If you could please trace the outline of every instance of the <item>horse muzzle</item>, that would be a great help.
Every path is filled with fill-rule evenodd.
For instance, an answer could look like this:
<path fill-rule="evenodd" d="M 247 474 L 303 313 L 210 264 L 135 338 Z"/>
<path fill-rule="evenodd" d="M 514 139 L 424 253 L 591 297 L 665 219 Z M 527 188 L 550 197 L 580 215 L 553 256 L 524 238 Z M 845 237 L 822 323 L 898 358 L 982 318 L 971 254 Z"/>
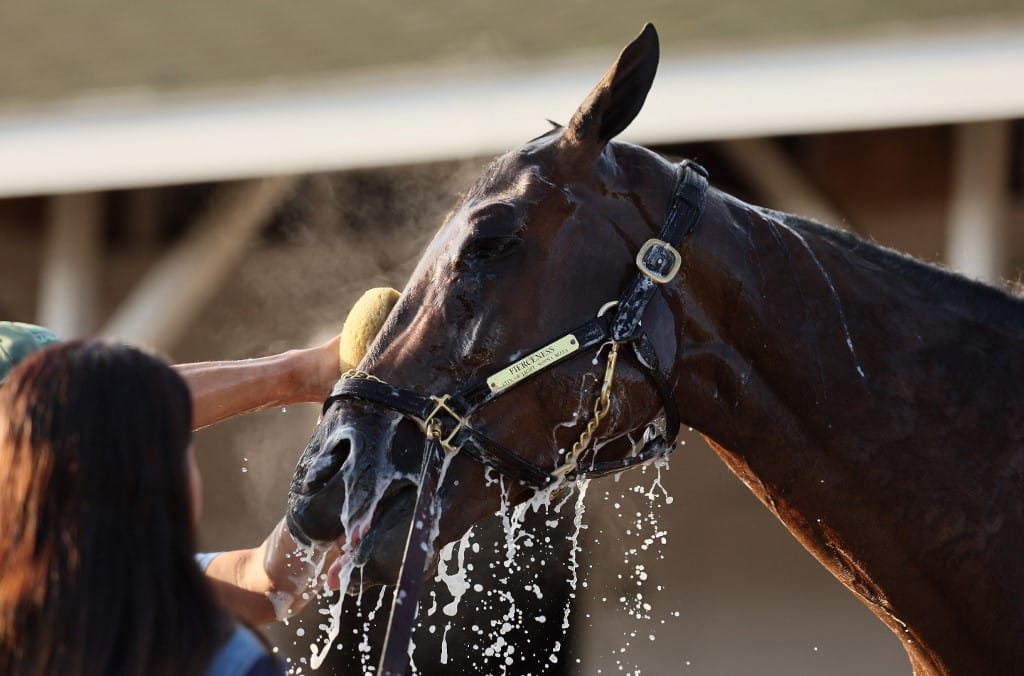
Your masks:
<path fill-rule="evenodd" d="M 353 556 L 356 564 L 363 567 L 363 582 L 392 582 L 401 560 L 401 549 L 413 506 L 423 438 L 418 428 L 392 412 L 377 412 L 372 405 L 359 402 L 337 402 L 327 410 L 298 461 L 288 495 L 287 524 L 293 536 L 307 545 L 334 543 Z M 352 541 L 351 533 L 360 533 L 359 541 Z"/>

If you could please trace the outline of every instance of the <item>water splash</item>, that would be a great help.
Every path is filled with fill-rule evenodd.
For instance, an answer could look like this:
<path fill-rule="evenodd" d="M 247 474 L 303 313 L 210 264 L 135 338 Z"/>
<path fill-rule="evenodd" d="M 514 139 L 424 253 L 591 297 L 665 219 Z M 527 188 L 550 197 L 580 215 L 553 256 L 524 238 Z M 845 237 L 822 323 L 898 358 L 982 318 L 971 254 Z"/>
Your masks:
<path fill-rule="evenodd" d="M 459 627 L 459 608 L 466 604 L 489 611 L 491 618 L 469 628 L 477 640 L 459 638 L 460 660 L 468 655 L 479 673 L 516 673 L 515 668 L 531 657 L 531 646 L 525 627 L 543 625 L 563 634 L 543 644 L 548 653 L 532 653 L 532 659 L 550 666 L 559 663 L 574 604 L 582 589 L 587 589 L 587 567 L 580 571 L 581 534 L 586 530 L 585 516 L 588 481 L 555 483 L 518 506 L 511 507 L 507 479 L 494 472 L 489 475 L 501 495 L 501 507 L 496 515 L 504 537 L 478 542 L 470 530 L 463 538 L 440 549 L 435 590 L 430 590 L 431 602 L 419 610 L 418 629 L 439 635 L 438 657 L 445 666 L 451 660 L 449 633 Z M 648 517 L 639 512 L 622 520 L 628 524 L 628 536 L 638 540 L 625 554 L 627 567 L 625 575 L 636 587 L 620 597 L 621 609 L 635 626 L 624 633 L 625 643 L 612 654 L 622 670 L 641 639 L 655 641 L 656 630 L 641 624 L 654 622 L 648 567 L 636 558 L 641 553 L 664 546 L 666 533 L 655 524 L 653 506 L 656 501 L 672 502 L 662 481 L 661 470 L 668 462 L 661 459 L 641 469 L 655 474 L 650 482 L 629 490 L 653 505 Z M 541 600 L 545 593 L 539 576 L 552 562 L 565 564 L 569 591 L 560 622 L 548 612 L 528 613 L 513 592 L 518 588 Z M 343 596 L 331 608 L 320 611 L 326 618 L 319 628 L 327 643 L 322 648 L 311 646 L 311 668 L 318 669 L 338 638 Z M 362 626 L 362 640 L 357 645 L 364 674 L 372 672 L 369 627 L 384 602 L 383 591 Z M 566 537 L 571 551 L 555 553 L 551 529 L 557 528 L 568 504 L 573 503 L 571 533 Z M 494 548 L 492 563 L 474 570 L 467 554 L 481 552 L 481 545 Z M 543 529 L 526 528 L 527 514 L 541 510 Z M 347 563 L 341 577 L 345 587 L 352 579 L 356 568 Z M 513 572 L 533 578 L 512 587 Z M 409 647 L 413 673 L 418 673 L 413 656 L 415 645 Z M 439 599 L 437 593 L 445 593 L 452 598 Z M 443 621 L 430 623 L 431 616 Z"/>
<path fill-rule="evenodd" d="M 662 497 L 666 505 L 671 505 L 674 500 L 662 483 L 662 477 L 661 472 L 663 468 L 667 468 L 669 460 L 668 457 L 658 457 L 650 464 L 655 469 L 656 475 L 650 489 L 645 495 L 649 500 L 654 501 L 657 495 L 656 490 L 660 491 Z"/>
<path fill-rule="evenodd" d="M 431 602 L 418 627 L 434 635 L 440 630 L 439 656 L 443 665 L 449 663 L 451 631 L 468 632 L 468 638 L 460 637 L 461 659 L 469 658 L 475 671 L 482 673 L 522 673 L 516 670 L 528 659 L 545 660 L 549 665 L 558 662 L 558 648 L 551 654 L 535 652 L 539 646 L 529 640 L 529 628 L 550 623 L 546 612 L 526 612 L 531 605 L 518 600 L 524 592 L 537 599 L 545 598 L 544 586 L 540 577 L 553 561 L 565 561 L 564 553 L 555 554 L 553 547 L 558 541 L 548 529 L 559 527 L 560 516 L 554 511 L 567 500 L 555 503 L 556 491 L 572 488 L 572 484 L 558 485 L 539 491 L 523 504 L 511 507 L 507 481 L 496 477 L 503 503 L 495 515 L 499 536 L 478 541 L 475 535 L 468 534 L 461 540 L 442 548 L 439 558 L 435 590 L 431 591 Z M 467 613 L 458 610 L 470 603 L 469 616 L 478 610 L 486 613 L 485 621 L 466 626 Z M 538 528 L 527 527 L 527 517 L 532 513 L 539 513 Z M 480 556 L 491 561 L 475 570 L 472 561 L 481 562 Z M 429 618 L 442 616 L 442 623 L 432 623 Z M 446 594 L 450 599 L 439 599 L 437 594 Z"/>
<path fill-rule="evenodd" d="M 329 621 L 328 625 L 320 624 L 319 629 L 327 634 L 325 643 L 319 651 L 315 642 L 310 645 L 311 656 L 310 665 L 314 670 L 319 669 L 335 642 L 340 632 L 341 622 L 341 615 L 346 594 L 342 591 L 337 600 L 326 609 L 319 609 L 320 613 L 329 615 Z M 343 590 L 347 589 L 355 566 L 351 558 L 348 558 L 343 565 L 339 576 L 340 584 L 339 589 Z"/>
<path fill-rule="evenodd" d="M 373 608 L 368 612 L 365 620 L 362 626 L 362 641 L 356 646 L 359 654 L 361 666 L 364 674 L 372 673 L 376 666 L 370 664 L 371 645 L 369 639 L 371 625 L 377 614 L 384 605 L 384 601 L 387 591 L 387 587 L 381 587 L 377 600 Z"/>
<path fill-rule="evenodd" d="M 436 579 L 445 585 L 453 599 L 442 608 L 442 613 L 449 618 L 455 618 L 458 614 L 458 607 L 462 599 L 470 589 L 468 581 L 468 571 L 465 559 L 467 551 L 471 546 L 473 531 L 472 527 L 460 540 L 448 544 L 440 550 L 439 555 Z M 445 623 L 441 639 L 441 664 L 448 664 L 448 653 L 447 638 L 453 622 L 448 619 Z M 438 605 L 435 591 L 431 591 L 433 604 L 424 615 L 428 617 L 435 615 Z"/>
<path fill-rule="evenodd" d="M 624 536 L 617 539 L 634 545 L 624 547 L 621 572 L 617 574 L 615 588 L 621 590 L 610 599 L 606 596 L 599 597 L 600 603 L 609 605 L 611 613 L 625 615 L 623 622 L 616 622 L 616 626 L 624 626 L 621 644 L 611 646 L 606 658 L 614 662 L 617 671 L 640 675 L 641 670 L 631 657 L 635 651 L 640 651 L 638 658 L 649 644 L 657 640 L 658 630 L 674 617 L 679 617 L 679 611 L 659 612 L 653 602 L 664 590 L 663 584 L 652 577 L 650 561 L 664 560 L 668 533 L 658 522 L 659 501 L 669 504 L 671 499 L 662 483 L 661 471 L 667 464 L 667 458 L 644 466 L 640 471 L 641 476 L 654 475 L 649 484 L 641 481 L 627 488 L 621 496 L 613 498 L 611 492 L 606 490 L 604 496 L 616 525 L 622 524 Z"/>
<path fill-rule="evenodd" d="M 577 497 L 573 521 L 574 530 L 569 539 L 571 544 L 569 565 L 571 570 L 570 581 L 570 591 L 567 602 L 563 611 L 563 619 L 561 627 L 563 631 L 567 631 L 570 626 L 569 622 L 572 606 L 572 602 L 576 597 L 576 591 L 579 578 L 577 556 L 580 550 L 579 542 L 580 534 L 583 529 L 583 519 L 585 512 L 585 498 L 589 484 L 588 480 L 577 481 Z"/>
<path fill-rule="evenodd" d="M 442 609 L 443 614 L 448 617 L 456 617 L 459 604 L 465 594 L 469 590 L 468 575 L 465 560 L 466 553 L 473 535 L 472 527 L 460 540 L 448 544 L 441 550 L 438 563 L 437 579 L 444 583 L 452 597 L 452 601 L 445 605 Z M 453 556 L 455 560 L 454 568 L 452 566 Z M 427 612 L 428 616 L 434 613 Z"/>

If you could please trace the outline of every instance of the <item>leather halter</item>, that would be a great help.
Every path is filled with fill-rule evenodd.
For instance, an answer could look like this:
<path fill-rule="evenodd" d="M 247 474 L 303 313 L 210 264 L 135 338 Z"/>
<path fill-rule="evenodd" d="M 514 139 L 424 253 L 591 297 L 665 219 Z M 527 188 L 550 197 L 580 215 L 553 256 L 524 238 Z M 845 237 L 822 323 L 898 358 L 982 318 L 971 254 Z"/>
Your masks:
<path fill-rule="evenodd" d="M 597 317 L 483 380 L 471 383 L 453 394 L 429 396 L 391 385 L 365 372 L 351 371 L 341 377 L 324 403 L 324 414 L 336 401 L 350 397 L 382 405 L 417 421 L 430 443 L 437 442 L 450 452 L 463 452 L 507 477 L 541 489 L 562 478 L 585 478 L 615 473 L 670 453 L 679 430 L 679 416 L 667 375 L 662 370 L 651 342 L 641 327 L 641 320 L 657 286 L 672 281 L 679 269 L 682 260 L 676 248 L 692 230 L 703 212 L 708 184 L 706 170 L 698 164 L 687 160 L 677 165 L 675 185 L 665 221 L 657 238 L 649 239 L 639 251 L 636 260 L 639 271 L 617 302 L 608 303 Z M 646 439 L 640 451 L 624 459 L 600 462 L 594 457 L 586 468 L 579 466 L 577 457 L 553 470 L 542 468 L 475 429 L 468 421 L 486 404 L 540 372 L 590 348 L 599 349 L 609 341 L 615 351 L 623 344 L 630 345 L 638 365 L 652 383 L 661 400 L 665 421 L 663 432 Z M 523 375 L 509 376 L 507 382 L 498 382 L 500 377 L 518 369 Z M 614 305 L 614 314 L 604 312 Z M 606 384 L 610 384 L 610 375 L 606 372 Z M 608 371 L 614 371 L 614 361 Z"/>

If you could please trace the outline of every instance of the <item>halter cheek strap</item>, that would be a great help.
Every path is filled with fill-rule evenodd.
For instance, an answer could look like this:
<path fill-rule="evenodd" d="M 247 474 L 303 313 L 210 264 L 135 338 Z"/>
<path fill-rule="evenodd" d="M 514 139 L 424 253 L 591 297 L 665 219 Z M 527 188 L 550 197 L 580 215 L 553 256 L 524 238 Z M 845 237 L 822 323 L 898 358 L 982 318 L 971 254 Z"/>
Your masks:
<path fill-rule="evenodd" d="M 705 207 L 708 175 L 706 169 L 698 164 L 687 160 L 678 165 L 676 185 L 666 218 L 658 237 L 650 239 L 643 245 L 637 255 L 636 262 L 640 272 L 619 300 L 618 309 L 611 331 L 612 339 L 617 342 L 626 342 L 635 338 L 647 305 L 651 299 L 657 286 L 672 281 L 681 266 L 681 257 L 677 249 L 683 239 L 695 226 Z"/>
<path fill-rule="evenodd" d="M 429 442 L 439 443 L 447 452 L 463 452 L 510 478 L 540 489 L 563 478 L 593 477 L 614 473 L 670 453 L 681 425 L 671 386 L 648 336 L 641 328 L 641 321 L 657 286 L 670 282 L 680 270 L 681 258 L 677 248 L 685 236 L 691 232 L 704 210 L 708 185 L 706 169 L 694 162 L 686 161 L 677 166 L 675 187 L 661 232 L 642 246 L 635 259 L 639 271 L 618 301 L 608 303 L 595 319 L 479 381 L 473 382 L 456 392 L 435 397 L 393 386 L 365 372 L 351 371 L 343 375 L 324 404 L 324 413 L 338 400 L 350 397 L 385 406 L 417 421 Z M 469 421 L 484 405 L 543 371 L 584 352 L 610 342 L 605 373 L 592 418 L 562 464 L 552 470 L 538 466 L 474 428 Z M 580 466 L 580 459 L 607 411 L 616 361 L 621 345 L 629 345 L 636 364 L 652 384 L 662 403 L 665 422 L 663 432 L 648 439 L 636 454 L 619 460 L 599 462 L 594 457 L 587 467 Z M 614 306 L 614 317 L 605 312 Z"/>

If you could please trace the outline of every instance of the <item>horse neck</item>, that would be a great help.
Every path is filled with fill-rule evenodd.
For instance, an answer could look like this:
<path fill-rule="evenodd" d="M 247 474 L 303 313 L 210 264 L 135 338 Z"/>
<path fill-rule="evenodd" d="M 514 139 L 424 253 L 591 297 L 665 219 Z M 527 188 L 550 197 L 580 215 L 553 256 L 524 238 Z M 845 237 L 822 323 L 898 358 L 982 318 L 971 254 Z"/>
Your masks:
<path fill-rule="evenodd" d="M 679 331 L 676 370 L 678 400 L 683 419 L 706 436 L 726 463 L 822 563 L 901 636 L 921 673 L 968 664 L 992 654 L 1024 659 L 1017 637 L 1024 628 L 1017 593 L 1008 603 L 1006 589 L 1024 589 L 1024 548 L 1009 536 L 1024 529 L 1020 495 L 1024 456 L 1024 304 L 1008 296 L 808 222 L 762 210 L 712 190 L 706 213 L 683 250 L 685 278 L 675 289 L 674 305 Z"/>

